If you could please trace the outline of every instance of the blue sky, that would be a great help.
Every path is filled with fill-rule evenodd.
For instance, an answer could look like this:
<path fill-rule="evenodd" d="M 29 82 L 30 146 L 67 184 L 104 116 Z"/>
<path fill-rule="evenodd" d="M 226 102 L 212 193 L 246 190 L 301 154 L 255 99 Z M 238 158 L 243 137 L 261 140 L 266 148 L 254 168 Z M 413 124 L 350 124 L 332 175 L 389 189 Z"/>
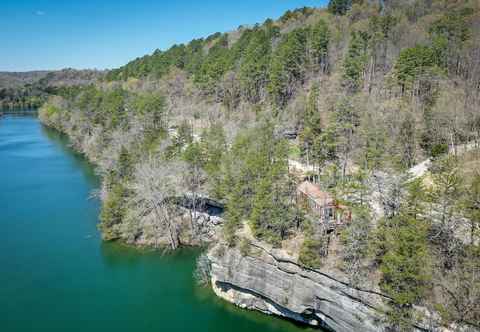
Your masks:
<path fill-rule="evenodd" d="M 176 43 L 187 42 L 193 38 L 204 37 L 217 31 L 230 31 L 242 24 L 251 24 L 264 21 L 268 17 L 277 18 L 287 10 L 305 6 L 320 6 L 325 5 L 326 0 L 206 0 L 202 1 L 182 0 L 163 1 L 141 0 L 0 0 L 0 71 L 19 71 L 47 69 L 58 69 L 67 67 L 80 68 L 96 68 L 100 69 L 117 67 L 137 57 L 151 52 L 157 48 L 164 49 Z"/>

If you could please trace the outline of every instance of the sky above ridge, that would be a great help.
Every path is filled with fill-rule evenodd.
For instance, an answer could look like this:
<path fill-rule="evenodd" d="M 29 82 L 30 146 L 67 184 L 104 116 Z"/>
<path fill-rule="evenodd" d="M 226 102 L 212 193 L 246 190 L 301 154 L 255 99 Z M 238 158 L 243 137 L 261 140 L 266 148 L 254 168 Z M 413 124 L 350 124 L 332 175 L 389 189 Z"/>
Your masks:
<path fill-rule="evenodd" d="M 88 68 L 104 69 L 118 67 L 137 57 L 151 52 L 158 48 L 165 49 L 176 43 L 184 43 L 194 38 L 205 37 L 217 31 L 223 32 L 232 30 L 243 24 L 261 23 L 267 18 L 278 18 L 287 10 L 305 6 L 318 7 L 326 5 L 327 0 L 242 0 L 236 1 L 222 0 L 176 0 L 172 1 L 158 0 L 20 0 L 0 0 L 0 71 L 52 70 L 70 67 L 79 69 Z"/>

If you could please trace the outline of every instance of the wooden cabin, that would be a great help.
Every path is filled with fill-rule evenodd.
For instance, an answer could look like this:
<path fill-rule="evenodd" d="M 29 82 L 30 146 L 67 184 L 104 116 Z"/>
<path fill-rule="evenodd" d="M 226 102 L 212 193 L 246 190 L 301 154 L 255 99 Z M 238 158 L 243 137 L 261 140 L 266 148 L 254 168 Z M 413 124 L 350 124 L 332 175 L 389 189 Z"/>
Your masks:
<path fill-rule="evenodd" d="M 297 186 L 297 203 L 299 204 L 314 216 L 318 217 L 318 221 L 326 225 L 328 229 L 333 229 L 350 221 L 351 219 L 351 211 L 346 206 L 342 205 L 329 193 L 321 190 L 319 186 L 309 181 L 304 181 Z"/>

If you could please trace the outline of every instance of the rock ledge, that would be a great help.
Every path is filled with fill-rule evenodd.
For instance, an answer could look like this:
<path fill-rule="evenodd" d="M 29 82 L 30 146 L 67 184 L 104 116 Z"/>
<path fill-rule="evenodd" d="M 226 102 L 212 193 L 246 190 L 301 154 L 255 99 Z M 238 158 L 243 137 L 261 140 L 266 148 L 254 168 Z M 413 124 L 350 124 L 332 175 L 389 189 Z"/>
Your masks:
<path fill-rule="evenodd" d="M 373 291 L 359 289 L 352 287 L 346 283 L 320 271 L 304 268 L 292 261 L 276 256 L 266 249 L 258 247 L 253 255 L 243 256 L 238 249 L 228 248 L 221 244 L 217 244 L 207 253 L 211 264 L 211 281 L 214 292 L 220 297 L 243 308 L 255 310 L 284 317 L 313 326 L 321 327 L 326 330 L 343 332 L 352 331 L 378 331 L 382 329 L 380 318 L 383 310 L 382 305 L 383 295 Z"/>

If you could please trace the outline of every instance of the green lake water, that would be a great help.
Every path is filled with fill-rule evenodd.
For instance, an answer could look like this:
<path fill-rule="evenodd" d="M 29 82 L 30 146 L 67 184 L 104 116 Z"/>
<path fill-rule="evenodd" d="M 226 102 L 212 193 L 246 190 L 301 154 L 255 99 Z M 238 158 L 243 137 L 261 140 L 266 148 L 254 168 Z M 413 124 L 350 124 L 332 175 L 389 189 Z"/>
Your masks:
<path fill-rule="evenodd" d="M 99 201 L 89 198 L 99 183 L 92 166 L 69 148 L 66 139 L 55 131 L 43 127 L 35 117 L 23 116 L 0 116 L 0 331 L 173 331 L 284 332 L 307 331 L 288 321 L 240 309 L 215 297 L 210 289 L 197 286 L 192 277 L 198 250 L 186 249 L 167 256 L 154 251 L 143 251 L 113 243 L 102 243 L 96 227 L 99 211 Z"/>

